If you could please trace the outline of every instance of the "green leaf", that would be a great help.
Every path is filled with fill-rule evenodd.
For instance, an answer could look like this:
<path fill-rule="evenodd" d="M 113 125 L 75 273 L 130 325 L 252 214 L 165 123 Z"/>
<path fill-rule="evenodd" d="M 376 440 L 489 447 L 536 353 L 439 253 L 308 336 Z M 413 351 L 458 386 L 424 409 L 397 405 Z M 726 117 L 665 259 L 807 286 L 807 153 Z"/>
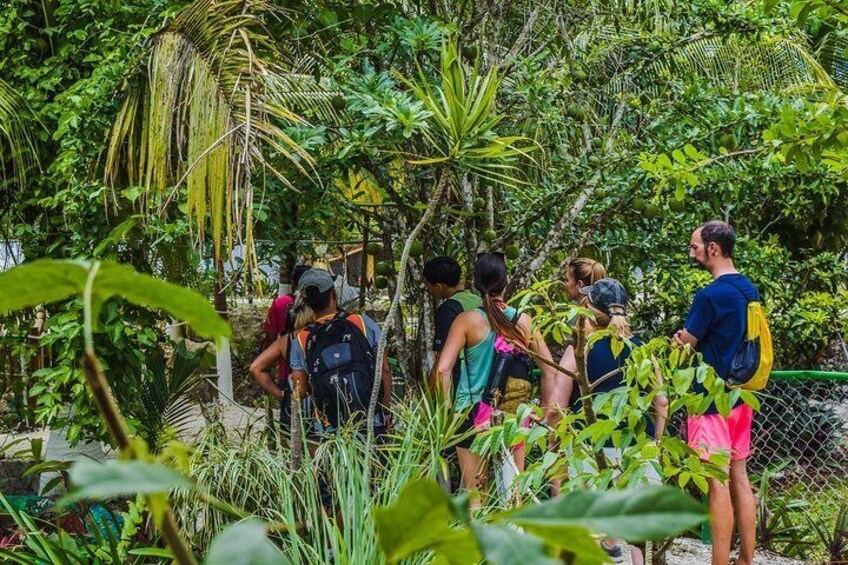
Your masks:
<path fill-rule="evenodd" d="M 206 565 L 274 565 L 291 562 L 267 537 L 267 524 L 257 519 L 249 519 L 227 528 L 212 540 L 205 562 Z"/>
<path fill-rule="evenodd" d="M 705 507 L 676 488 L 664 486 L 648 486 L 641 488 L 610 492 L 592 491 L 575 491 L 563 497 L 539 505 L 523 507 L 506 515 L 505 519 L 526 527 L 541 526 L 551 527 L 568 526 L 582 526 L 594 532 L 634 541 L 640 541 L 673 536 L 704 521 L 708 517 Z"/>
<path fill-rule="evenodd" d="M 172 551 L 166 548 L 158 548 L 150 547 L 148 548 L 140 548 L 129 550 L 127 553 L 131 555 L 147 556 L 154 557 L 159 557 L 173 560 L 174 558 Z"/>
<path fill-rule="evenodd" d="M 559 565 L 561 561 L 550 557 L 547 545 L 539 538 L 522 533 L 516 529 L 503 526 L 491 525 L 474 525 L 473 530 L 487 563 L 510 565 L 518 563 L 530 563 L 542 565 Z"/>
<path fill-rule="evenodd" d="M 426 549 L 432 549 L 435 553 L 440 554 L 451 563 L 473 563 L 479 560 L 479 552 L 474 550 L 476 543 L 471 533 L 466 530 L 452 528 L 451 524 L 456 522 L 454 511 L 447 496 L 435 482 L 426 480 L 419 480 L 408 483 L 401 492 L 394 504 L 388 507 L 375 508 L 374 515 L 378 539 L 388 562 L 396 562 Z M 457 547 L 470 549 L 465 558 L 458 554 Z"/>
<path fill-rule="evenodd" d="M 138 494 L 148 494 L 166 492 L 175 488 L 191 488 L 192 484 L 189 480 L 176 472 L 161 465 L 142 461 L 131 461 L 109 460 L 101 463 L 88 459 L 82 459 L 71 466 L 69 473 L 74 490 L 62 500 L 64 504 L 84 499 L 99 499 Z"/>
<path fill-rule="evenodd" d="M 585 528 L 577 526 L 534 526 L 524 526 L 524 530 L 544 540 L 553 547 L 564 549 L 574 554 L 578 565 L 598 565 L 609 562 L 607 554 L 601 549 L 594 536 Z"/>
<path fill-rule="evenodd" d="M 216 312 L 208 300 L 191 290 L 135 272 L 131 267 L 112 262 L 104 261 L 99 264 L 92 291 L 92 315 L 95 322 L 104 302 L 115 295 L 122 296 L 135 305 L 164 310 L 175 317 L 186 322 L 200 335 L 211 338 L 230 337 L 230 327 Z M 39 260 L 10 269 L 0 275 L 0 313 L 12 311 L 65 299 L 73 295 L 82 295 L 91 269 L 97 264 L 83 261 L 53 260 Z"/>
<path fill-rule="evenodd" d="M 229 325 L 215 311 L 214 307 L 204 297 L 193 291 L 134 271 L 131 267 L 111 262 L 102 262 L 95 284 L 95 293 L 109 297 L 116 295 L 122 296 L 134 304 L 151 308 L 164 310 L 178 319 L 185 321 L 200 335 L 211 338 L 230 337 L 231 331 Z"/>
<path fill-rule="evenodd" d="M 39 260 L 15 267 L 0 274 L 0 314 L 35 306 L 39 304 L 50 303 L 62 300 L 76 294 L 82 293 L 89 270 L 83 263 L 72 261 Z"/>

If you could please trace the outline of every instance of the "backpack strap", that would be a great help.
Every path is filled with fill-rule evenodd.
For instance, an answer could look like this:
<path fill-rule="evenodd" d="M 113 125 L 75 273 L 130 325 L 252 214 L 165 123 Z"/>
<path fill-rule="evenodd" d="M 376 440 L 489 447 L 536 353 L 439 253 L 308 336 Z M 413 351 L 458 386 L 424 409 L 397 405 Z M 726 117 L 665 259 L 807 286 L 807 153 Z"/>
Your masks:
<path fill-rule="evenodd" d="M 310 325 L 300 330 L 297 334 L 296 338 L 302 349 L 305 353 L 306 348 L 306 344 L 308 340 L 312 326 L 312 323 Z"/>
<path fill-rule="evenodd" d="M 736 289 L 743 297 L 747 303 L 759 301 L 759 296 L 757 296 L 753 299 L 749 299 L 747 295 L 738 285 L 734 283 L 729 280 L 723 280 L 719 279 L 719 282 L 722 282 L 728 284 Z"/>
<path fill-rule="evenodd" d="M 367 337 L 367 327 L 363 318 L 362 315 L 356 313 L 346 314 L 346 319 L 354 325 Z"/>

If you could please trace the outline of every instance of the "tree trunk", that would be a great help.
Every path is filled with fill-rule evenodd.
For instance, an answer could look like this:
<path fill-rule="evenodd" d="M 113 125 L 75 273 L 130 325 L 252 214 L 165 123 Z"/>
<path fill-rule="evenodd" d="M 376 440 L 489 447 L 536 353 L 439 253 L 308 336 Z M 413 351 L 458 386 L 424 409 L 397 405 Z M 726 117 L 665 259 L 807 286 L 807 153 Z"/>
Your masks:
<path fill-rule="evenodd" d="M 601 174 L 596 172 L 583 189 L 567 214 L 564 214 L 548 233 L 541 249 L 533 256 L 529 256 L 520 262 L 514 270 L 514 274 L 506 290 L 506 297 L 510 296 L 523 286 L 529 279 L 541 269 L 553 253 L 561 247 L 564 234 L 573 227 L 575 220 L 583 210 L 596 189 Z"/>
<path fill-rule="evenodd" d="M 301 409 L 301 402 L 298 394 L 297 387 L 293 387 L 291 398 L 291 405 L 290 409 L 291 413 L 290 431 L 291 451 L 291 471 L 294 473 L 298 471 L 302 465 L 303 449 L 303 423 Z"/>
<path fill-rule="evenodd" d="M 460 180 L 460 193 L 463 211 L 467 214 L 463 218 L 463 233 L 466 250 L 466 257 L 465 284 L 470 286 L 473 274 L 473 267 L 478 249 L 478 245 L 476 235 L 476 219 L 474 213 L 473 200 L 474 196 L 473 184 L 468 174 L 464 173 Z"/>
<path fill-rule="evenodd" d="M 369 241 L 370 213 L 366 208 L 363 215 L 363 233 L 362 250 L 360 254 L 360 281 L 359 310 L 362 311 L 365 309 L 366 301 L 366 292 L 368 284 L 368 267 L 369 257 L 366 251 Z"/>
<path fill-rule="evenodd" d="M 394 239 L 394 234 L 403 231 L 404 223 L 402 218 L 398 217 L 385 218 L 383 223 L 384 259 L 391 264 L 394 264 L 394 260 L 393 249 L 391 243 Z M 404 359 L 408 359 L 407 341 L 405 332 L 394 332 L 391 337 L 394 348 L 398 356 Z M 398 307 L 394 314 L 393 324 L 399 328 L 404 328 L 404 315 L 402 307 Z M 390 295 L 394 296 L 398 289 L 400 277 L 398 275 L 395 279 L 389 278 L 389 286 L 388 290 Z M 408 370 L 406 362 L 400 364 L 403 379 L 407 381 L 408 375 Z M 384 322 L 385 324 L 388 319 L 388 314 Z"/>
<path fill-rule="evenodd" d="M 436 186 L 424 213 L 418 222 L 409 234 L 404 244 L 398 275 L 397 285 L 383 329 L 377 350 L 376 361 L 376 374 L 368 411 L 368 432 L 367 445 L 370 446 L 373 440 L 374 427 L 373 425 L 379 393 L 382 385 L 383 360 L 386 354 L 387 334 L 395 329 L 395 314 L 399 307 L 406 278 L 406 267 L 409 261 L 411 245 L 425 224 L 432 218 L 445 192 L 450 180 L 450 172 L 444 168 L 437 172 Z"/>
<path fill-rule="evenodd" d="M 219 402 L 229 402 L 234 399 L 233 386 L 232 358 L 229 340 L 223 337 L 220 341 L 220 347 L 216 347 L 216 366 L 218 378 L 218 388 Z M 223 319 L 228 319 L 228 312 L 227 297 L 223 282 L 224 273 L 222 260 L 219 257 L 216 261 L 217 271 L 217 278 L 215 288 L 214 306 L 216 310 Z"/>

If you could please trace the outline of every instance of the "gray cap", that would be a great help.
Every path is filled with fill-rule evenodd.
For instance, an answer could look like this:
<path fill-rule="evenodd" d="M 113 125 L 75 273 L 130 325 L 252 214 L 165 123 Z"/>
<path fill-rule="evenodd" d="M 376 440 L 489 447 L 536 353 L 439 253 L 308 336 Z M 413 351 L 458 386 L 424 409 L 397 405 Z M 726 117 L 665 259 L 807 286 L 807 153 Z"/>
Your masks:
<path fill-rule="evenodd" d="M 331 274 L 326 270 L 319 268 L 311 268 L 302 274 L 298 282 L 298 289 L 299 289 L 305 292 L 307 288 L 312 287 L 317 288 L 319 292 L 325 292 L 334 287 L 334 280 Z"/>
<path fill-rule="evenodd" d="M 620 282 L 611 278 L 604 278 L 592 285 L 581 288 L 580 292 L 588 296 L 591 303 L 595 308 L 608 315 L 614 315 L 610 310 L 614 306 L 618 306 L 626 312 L 628 304 L 628 293 Z M 615 312 L 615 314 L 622 314 L 622 312 Z"/>

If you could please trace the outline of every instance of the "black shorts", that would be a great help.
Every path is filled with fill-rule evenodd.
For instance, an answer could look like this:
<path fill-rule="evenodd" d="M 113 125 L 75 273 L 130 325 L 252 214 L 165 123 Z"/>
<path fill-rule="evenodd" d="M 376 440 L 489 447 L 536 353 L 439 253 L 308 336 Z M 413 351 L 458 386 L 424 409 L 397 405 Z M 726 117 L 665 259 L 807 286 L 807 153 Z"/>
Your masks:
<path fill-rule="evenodd" d="M 474 430 L 474 420 L 476 412 L 476 405 L 468 414 L 457 430 L 457 435 L 463 435 L 470 431 Z M 471 446 L 474 440 L 480 432 L 478 431 L 470 434 L 455 445 L 455 447 L 470 449 Z"/>
<path fill-rule="evenodd" d="M 288 382 L 282 384 L 280 388 L 283 392 L 283 396 L 280 400 L 280 428 L 284 431 L 289 431 L 291 427 L 291 404 L 292 392 L 288 385 Z"/>

